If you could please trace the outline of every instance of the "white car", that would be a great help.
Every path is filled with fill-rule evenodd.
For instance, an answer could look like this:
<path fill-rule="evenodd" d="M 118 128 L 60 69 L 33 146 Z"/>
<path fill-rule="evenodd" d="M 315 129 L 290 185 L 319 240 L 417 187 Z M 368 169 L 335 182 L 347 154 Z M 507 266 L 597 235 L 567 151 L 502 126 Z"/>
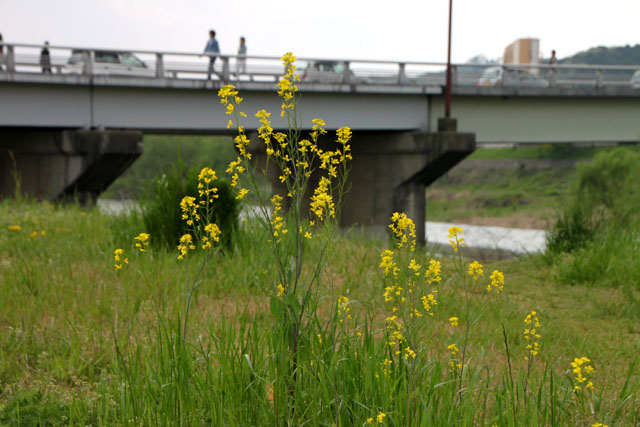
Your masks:
<path fill-rule="evenodd" d="M 126 52 L 99 50 L 93 51 L 93 55 L 88 50 L 74 50 L 68 61 L 66 69 L 69 73 L 78 74 L 86 74 L 87 70 L 86 63 L 92 56 L 91 66 L 93 75 L 127 76 L 144 77 L 155 77 L 155 69 L 150 69 L 145 63 L 132 53 Z"/>
<path fill-rule="evenodd" d="M 315 83 L 342 83 L 344 74 L 344 65 L 342 62 L 334 61 L 314 61 L 300 67 L 302 72 L 301 79 L 302 82 Z M 349 84 L 355 84 L 370 83 L 369 79 L 355 75 L 352 70 L 349 70 Z"/>
<path fill-rule="evenodd" d="M 540 79 L 533 74 L 523 69 L 512 69 L 499 66 L 486 68 L 478 81 L 476 86 L 509 86 L 532 87 L 548 87 L 550 83 L 546 80 Z M 506 77 L 505 74 L 505 68 L 506 70 Z"/>
<path fill-rule="evenodd" d="M 640 70 L 637 70 L 633 75 L 629 83 L 631 88 L 636 89 L 640 89 Z"/>

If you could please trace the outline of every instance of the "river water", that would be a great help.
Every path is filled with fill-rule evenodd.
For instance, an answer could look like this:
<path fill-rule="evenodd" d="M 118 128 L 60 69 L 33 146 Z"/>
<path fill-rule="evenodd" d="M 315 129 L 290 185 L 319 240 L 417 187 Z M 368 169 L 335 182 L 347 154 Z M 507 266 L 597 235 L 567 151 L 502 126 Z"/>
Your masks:
<path fill-rule="evenodd" d="M 428 243 L 434 243 L 444 245 L 450 244 L 447 238 L 449 228 L 453 226 L 458 226 L 464 230 L 463 236 L 468 247 L 506 252 L 514 254 L 523 254 L 538 253 L 544 251 L 546 244 L 546 232 L 543 230 L 510 228 L 494 226 L 483 226 L 448 223 L 444 222 L 432 222 L 428 221 L 426 224 L 426 238 Z"/>
<path fill-rule="evenodd" d="M 463 229 L 465 241 L 468 247 L 482 250 L 493 251 L 500 257 L 511 254 L 525 254 L 544 252 L 546 231 L 542 230 L 510 228 L 493 226 L 482 226 L 453 223 L 426 221 L 426 239 L 428 244 L 434 244 L 448 246 L 449 244 L 447 237 L 449 228 L 455 225 Z M 112 213 L 122 213 L 136 208 L 137 203 L 133 201 L 125 201 L 106 199 L 98 199 L 98 208 L 105 212 Z"/>

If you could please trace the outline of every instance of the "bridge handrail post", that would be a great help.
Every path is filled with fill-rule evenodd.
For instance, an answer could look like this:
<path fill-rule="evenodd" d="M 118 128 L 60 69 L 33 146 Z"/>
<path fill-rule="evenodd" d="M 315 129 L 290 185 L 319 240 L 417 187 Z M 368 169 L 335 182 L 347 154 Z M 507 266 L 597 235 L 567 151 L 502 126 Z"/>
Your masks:
<path fill-rule="evenodd" d="M 405 71 L 406 64 L 404 63 L 398 63 L 399 67 L 397 84 L 402 85 L 406 83 L 406 69 Z"/>
<path fill-rule="evenodd" d="M 84 74 L 88 76 L 92 76 L 93 74 L 93 70 L 94 52 L 92 51 L 85 51 L 83 57 L 84 55 Z"/>
<path fill-rule="evenodd" d="M 156 63 L 155 72 L 156 78 L 162 78 L 164 77 L 164 73 L 163 54 L 161 53 L 156 53 Z"/>
<path fill-rule="evenodd" d="M 7 52 L 5 57 L 7 72 L 15 72 L 15 63 L 14 46 L 12 45 L 5 45 L 7 44 L 3 45 L 6 47 Z"/>
<path fill-rule="evenodd" d="M 223 60 L 222 78 L 223 82 L 227 83 L 229 80 L 230 76 L 229 57 L 227 56 L 221 56 L 222 62 Z"/>
<path fill-rule="evenodd" d="M 342 61 L 343 69 L 343 74 L 342 76 L 343 84 L 349 84 L 350 80 L 350 62 L 348 61 Z"/>
<path fill-rule="evenodd" d="M 603 87 L 604 73 L 603 69 L 599 68 L 596 71 L 596 76 L 595 87 L 598 88 Z"/>

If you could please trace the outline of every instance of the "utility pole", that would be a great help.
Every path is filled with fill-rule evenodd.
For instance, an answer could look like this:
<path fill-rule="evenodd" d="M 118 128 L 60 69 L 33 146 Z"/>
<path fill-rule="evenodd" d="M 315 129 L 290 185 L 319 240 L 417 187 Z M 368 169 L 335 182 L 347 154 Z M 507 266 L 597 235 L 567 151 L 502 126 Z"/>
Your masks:
<path fill-rule="evenodd" d="M 449 12 L 448 35 L 448 52 L 447 59 L 446 78 L 445 101 L 445 119 L 449 119 L 451 116 L 451 50 L 452 16 L 452 0 L 449 0 Z"/>

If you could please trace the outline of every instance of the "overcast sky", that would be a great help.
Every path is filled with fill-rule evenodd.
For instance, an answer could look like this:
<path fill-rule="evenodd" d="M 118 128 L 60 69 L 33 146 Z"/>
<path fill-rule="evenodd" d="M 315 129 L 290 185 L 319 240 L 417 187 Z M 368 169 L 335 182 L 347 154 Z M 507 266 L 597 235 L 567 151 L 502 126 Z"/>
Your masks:
<path fill-rule="evenodd" d="M 200 52 L 204 47 L 209 29 L 216 29 L 222 53 L 235 54 L 241 34 L 247 38 L 248 54 L 279 56 L 288 50 L 301 57 L 317 57 L 353 59 L 380 59 L 437 62 L 446 62 L 448 0 L 208 0 L 0 0 L 0 31 L 7 42 L 38 43 L 49 40 L 51 44 L 108 48 Z M 615 46 L 640 43 L 640 0 L 541 0 L 533 1 L 511 0 L 454 0 L 452 58 L 453 62 L 463 62 L 478 54 L 493 58 L 501 57 L 505 47 L 516 38 L 533 37 L 540 39 L 541 56 L 549 57 L 551 49 L 556 49 L 559 59 L 598 45 Z"/>

